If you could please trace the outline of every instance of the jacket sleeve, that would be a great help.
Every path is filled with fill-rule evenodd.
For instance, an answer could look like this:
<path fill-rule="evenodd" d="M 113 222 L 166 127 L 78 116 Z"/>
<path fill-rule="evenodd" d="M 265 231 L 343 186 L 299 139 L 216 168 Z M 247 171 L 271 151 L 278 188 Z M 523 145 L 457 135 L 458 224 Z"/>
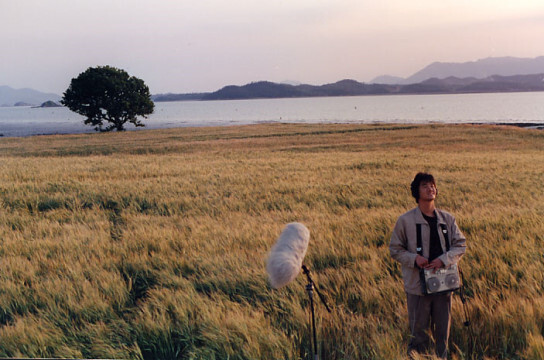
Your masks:
<path fill-rule="evenodd" d="M 450 236 L 450 250 L 444 254 L 439 257 L 442 261 L 446 267 L 453 264 L 457 264 L 461 257 L 465 254 L 466 248 L 466 240 L 456 223 L 455 218 L 452 218 L 452 222 L 449 230 Z"/>
<path fill-rule="evenodd" d="M 399 218 L 396 223 L 391 237 L 389 248 L 391 257 L 402 264 L 404 266 L 411 268 L 415 268 L 415 261 L 417 254 L 409 251 L 407 244 L 406 227 L 401 218 Z"/>

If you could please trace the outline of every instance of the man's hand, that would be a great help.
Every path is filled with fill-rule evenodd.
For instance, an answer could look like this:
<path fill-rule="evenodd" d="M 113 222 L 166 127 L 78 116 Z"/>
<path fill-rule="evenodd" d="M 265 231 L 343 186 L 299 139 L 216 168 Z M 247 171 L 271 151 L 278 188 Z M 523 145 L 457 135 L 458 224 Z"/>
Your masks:
<path fill-rule="evenodd" d="M 425 266 L 425 269 L 433 269 L 433 272 L 437 271 L 436 270 L 441 268 L 445 266 L 441 259 L 437 258 L 436 258 Z"/>
<path fill-rule="evenodd" d="M 421 268 L 425 268 L 429 265 L 428 260 L 424 257 L 420 255 L 417 255 L 415 260 L 417 267 Z"/>

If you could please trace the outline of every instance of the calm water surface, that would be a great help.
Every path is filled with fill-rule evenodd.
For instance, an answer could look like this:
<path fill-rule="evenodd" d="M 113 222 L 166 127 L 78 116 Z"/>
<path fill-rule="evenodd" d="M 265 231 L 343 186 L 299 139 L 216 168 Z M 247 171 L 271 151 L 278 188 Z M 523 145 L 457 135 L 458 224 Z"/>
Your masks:
<path fill-rule="evenodd" d="M 211 101 L 159 102 L 155 104 L 155 112 L 143 121 L 148 129 L 197 126 L 215 126 L 253 124 L 267 122 L 312 123 L 427 123 L 431 122 L 446 123 L 544 123 L 544 92 L 520 93 L 466 94 L 444 95 L 408 95 L 273 99 Z M 6 137 L 38 135 L 95 132 L 92 128 L 83 124 L 83 117 L 72 112 L 66 108 L 0 107 L 0 134 Z M 133 126 L 129 124 L 126 129 L 133 130 Z"/>

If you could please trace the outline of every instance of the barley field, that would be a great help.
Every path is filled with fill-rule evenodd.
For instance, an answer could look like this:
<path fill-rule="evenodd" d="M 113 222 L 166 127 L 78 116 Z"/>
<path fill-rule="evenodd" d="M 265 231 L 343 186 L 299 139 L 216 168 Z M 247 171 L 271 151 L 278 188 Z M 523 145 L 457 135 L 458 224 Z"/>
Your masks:
<path fill-rule="evenodd" d="M 467 308 L 472 325 L 466 328 L 464 311 L 458 296 L 454 295 L 450 347 L 452 359 L 544 359 L 544 132 L 538 130 L 470 125 L 328 125 L 265 124 L 248 126 L 165 130 L 0 139 L 0 357 L 32 357 L 154 359 L 312 359 L 308 301 L 303 274 L 279 291 L 267 285 L 266 255 L 287 223 L 297 221 L 306 225 L 312 234 L 305 262 L 332 311 L 329 315 L 320 301 L 315 302 L 319 359 L 404 359 L 408 337 L 407 315 L 399 265 L 391 260 L 388 249 L 390 233 L 398 216 L 415 205 L 408 186 L 418 170 L 434 173 L 439 188 L 437 206 L 454 214 L 467 239 L 468 250 L 461 263 L 466 279 Z"/>

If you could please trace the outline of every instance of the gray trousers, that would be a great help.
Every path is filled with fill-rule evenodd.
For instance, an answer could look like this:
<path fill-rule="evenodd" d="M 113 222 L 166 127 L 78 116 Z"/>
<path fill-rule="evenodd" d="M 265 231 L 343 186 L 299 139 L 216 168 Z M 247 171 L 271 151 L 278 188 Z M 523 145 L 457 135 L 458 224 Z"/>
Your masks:
<path fill-rule="evenodd" d="M 417 295 L 407 294 L 407 303 L 411 336 L 408 348 L 408 354 L 414 351 L 421 353 L 427 352 L 430 347 L 429 328 L 434 339 L 436 355 L 441 358 L 447 359 L 447 349 L 451 320 L 451 292 L 444 294 L 420 296 Z"/>

